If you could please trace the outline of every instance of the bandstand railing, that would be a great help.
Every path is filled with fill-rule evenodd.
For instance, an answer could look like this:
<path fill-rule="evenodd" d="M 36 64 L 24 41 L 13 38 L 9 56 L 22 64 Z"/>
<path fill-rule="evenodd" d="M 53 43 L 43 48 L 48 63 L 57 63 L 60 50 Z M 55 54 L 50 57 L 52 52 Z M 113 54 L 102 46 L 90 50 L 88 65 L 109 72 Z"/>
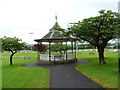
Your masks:
<path fill-rule="evenodd" d="M 51 61 L 57 61 L 68 60 L 76 58 L 75 57 L 75 53 L 67 53 L 67 57 L 66 58 L 66 54 L 60 55 L 51 55 L 50 58 L 51 56 Z M 49 60 L 49 56 L 48 54 L 40 54 L 40 58 L 38 59 L 43 60 Z"/>

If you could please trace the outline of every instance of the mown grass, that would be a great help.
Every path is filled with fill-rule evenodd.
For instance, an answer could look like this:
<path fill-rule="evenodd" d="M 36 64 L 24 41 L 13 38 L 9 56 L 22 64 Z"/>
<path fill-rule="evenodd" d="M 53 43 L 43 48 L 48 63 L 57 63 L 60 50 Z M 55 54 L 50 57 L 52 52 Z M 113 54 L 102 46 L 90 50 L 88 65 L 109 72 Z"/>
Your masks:
<path fill-rule="evenodd" d="M 9 64 L 9 58 L 3 59 L 2 60 L 2 69 L 3 67 L 2 75 L 3 75 L 2 79 L 3 83 L 2 83 L 3 88 L 49 88 L 50 76 L 50 70 L 42 68 L 36 67 L 30 67 L 20 66 L 26 64 L 26 63 L 35 62 L 37 58 L 36 53 L 18 53 L 14 55 L 17 56 L 30 56 L 30 59 L 28 58 L 24 60 L 24 57 L 19 57 L 13 58 L 13 64 L 11 67 Z M 105 59 L 107 63 L 106 65 L 99 65 L 98 60 L 98 56 L 97 52 L 92 52 L 92 53 L 96 53 L 93 55 L 89 55 L 89 53 L 91 53 L 91 51 L 82 51 L 78 52 L 77 58 L 82 59 L 88 60 L 92 60 L 92 61 L 82 64 L 81 64 L 76 67 L 75 68 L 79 71 L 83 73 L 85 75 L 101 85 L 106 88 L 117 88 L 118 86 L 118 53 L 110 52 L 105 52 Z M 11 55 L 9 54 L 11 53 L 7 53 L 2 55 L 5 57 Z"/>
<path fill-rule="evenodd" d="M 75 67 L 75 68 L 89 78 L 90 78 L 101 85 L 106 88 L 118 88 L 118 53 L 112 52 L 105 52 L 105 59 L 107 63 L 106 65 L 99 65 L 98 58 L 98 53 L 94 51 L 95 52 L 92 52 L 92 53 L 96 53 L 94 54 L 96 55 L 89 55 L 90 52 L 91 54 L 91 52 L 92 51 L 85 51 L 83 52 L 79 52 L 77 57 L 80 59 L 91 60 L 92 60 L 92 61 L 82 64 L 79 65 Z"/>
<path fill-rule="evenodd" d="M 35 62 L 37 57 L 35 56 L 38 54 L 34 53 L 17 53 L 15 54 L 16 58 L 13 58 L 13 65 L 9 65 L 9 58 L 3 59 L 2 60 L 2 88 L 49 88 L 50 72 L 50 70 L 44 68 L 36 67 L 30 67 L 20 66 L 26 64 L 26 63 Z M 24 59 L 24 57 L 16 57 L 19 56 L 30 56 L 30 60 L 29 58 Z M 6 57 L 10 55 L 10 53 L 7 53 L 2 55 L 4 57 Z"/>
<path fill-rule="evenodd" d="M 0 89 L 2 89 L 2 59 L 0 59 Z M 0 58 L 2 56 L 0 53 Z"/>

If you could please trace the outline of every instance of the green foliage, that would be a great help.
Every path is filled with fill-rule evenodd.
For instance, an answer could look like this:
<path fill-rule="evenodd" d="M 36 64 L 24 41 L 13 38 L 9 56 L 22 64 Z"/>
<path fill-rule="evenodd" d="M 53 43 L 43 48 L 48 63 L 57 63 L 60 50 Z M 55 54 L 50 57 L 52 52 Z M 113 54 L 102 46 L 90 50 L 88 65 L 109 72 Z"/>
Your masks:
<path fill-rule="evenodd" d="M 66 48 L 66 44 L 56 43 L 52 44 L 51 45 L 51 51 L 58 52 L 69 50 L 72 48 L 71 45 L 67 45 L 67 46 Z"/>
<path fill-rule="evenodd" d="M 50 49 L 53 55 L 63 55 L 64 54 L 66 50 L 70 50 L 72 47 L 69 45 L 68 44 L 66 48 L 66 44 L 58 43 L 54 43 L 53 45 L 52 43 Z"/>
<path fill-rule="evenodd" d="M 4 38 L 2 38 L 2 50 L 8 51 L 12 51 L 10 50 L 15 51 L 16 51 L 25 49 L 25 45 L 26 43 L 25 42 L 21 42 L 22 40 L 15 37 L 14 38 L 8 37 Z"/>
<path fill-rule="evenodd" d="M 74 25 L 70 27 L 69 32 L 69 34 L 71 34 L 76 37 L 78 37 L 86 41 L 87 41 L 93 45 L 97 47 L 99 46 L 97 45 L 103 45 L 105 46 L 109 40 L 114 39 L 112 38 L 116 38 L 116 36 L 118 33 L 119 31 L 120 33 L 120 29 L 116 29 L 118 28 L 118 23 L 119 25 L 120 20 L 117 16 L 117 13 L 113 12 L 109 10 L 106 13 L 105 10 L 103 10 L 99 11 L 99 13 L 100 15 L 95 17 L 91 17 L 87 19 L 84 19 L 81 23 L 79 20 L 76 24 L 75 22 Z"/>
<path fill-rule="evenodd" d="M 99 16 L 93 17 L 88 18 L 83 20 L 82 22 L 78 21 L 77 23 L 73 23 L 73 24 L 66 32 L 70 37 L 71 35 L 77 38 L 81 39 L 90 43 L 90 44 L 95 46 L 96 47 L 97 47 L 99 54 L 99 64 L 106 64 L 106 62 L 104 60 L 104 49 L 106 46 L 109 40 L 114 39 L 112 38 L 117 38 L 118 34 L 119 32 L 120 34 L 120 18 L 118 17 L 118 13 L 114 12 L 113 12 L 110 10 L 106 11 L 104 10 L 100 10 L 99 12 Z"/>
<path fill-rule="evenodd" d="M 25 46 L 25 50 L 32 50 L 30 49 L 34 50 L 34 47 L 33 46 L 35 45 L 31 44 L 26 44 Z"/>
<path fill-rule="evenodd" d="M 65 29 L 58 27 L 54 27 L 53 30 L 57 30 L 65 32 L 64 31 Z"/>
<path fill-rule="evenodd" d="M 66 45 L 64 44 L 58 43 L 54 43 L 56 44 L 51 44 L 51 51 L 54 52 L 60 52 L 61 55 L 62 51 L 65 51 L 66 49 Z"/>
<path fill-rule="evenodd" d="M 14 38 L 8 37 L 4 37 L 6 38 L 2 38 L 2 50 L 9 51 L 11 52 L 10 59 L 10 65 L 12 65 L 12 59 L 13 55 L 19 51 L 20 50 L 22 50 L 26 48 L 25 44 L 27 43 L 23 42 L 22 41 L 22 40 L 15 37 Z"/>
<path fill-rule="evenodd" d="M 78 49 L 96 49 L 96 47 L 92 46 L 94 45 L 88 44 L 82 44 L 84 45 L 80 44 L 82 45 L 78 45 Z"/>

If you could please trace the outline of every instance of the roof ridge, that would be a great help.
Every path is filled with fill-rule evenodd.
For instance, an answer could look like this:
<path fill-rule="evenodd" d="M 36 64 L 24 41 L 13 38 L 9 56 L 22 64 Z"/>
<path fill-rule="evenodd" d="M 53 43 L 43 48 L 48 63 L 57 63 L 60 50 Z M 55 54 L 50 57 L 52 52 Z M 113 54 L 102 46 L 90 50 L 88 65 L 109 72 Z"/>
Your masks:
<path fill-rule="evenodd" d="M 61 28 L 59 24 L 57 23 L 59 22 L 55 22 L 54 26 L 49 30 L 55 30 Z"/>

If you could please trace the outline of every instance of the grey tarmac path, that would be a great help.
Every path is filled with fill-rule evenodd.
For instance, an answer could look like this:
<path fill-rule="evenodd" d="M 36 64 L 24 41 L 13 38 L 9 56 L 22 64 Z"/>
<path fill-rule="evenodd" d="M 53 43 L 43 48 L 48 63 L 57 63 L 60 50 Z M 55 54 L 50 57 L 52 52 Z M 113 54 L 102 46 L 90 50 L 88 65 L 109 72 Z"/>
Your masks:
<path fill-rule="evenodd" d="M 23 66 L 27 66 L 38 67 L 47 68 L 51 70 L 50 83 L 50 88 L 98 88 L 104 90 L 103 87 L 94 82 L 79 72 L 80 71 L 75 70 L 75 68 L 74 67 L 80 64 L 91 61 L 89 60 L 81 60 L 81 59 L 76 62 L 71 63 L 67 64 L 55 65 L 39 65 L 35 62 L 33 63 L 29 63 Z"/>

